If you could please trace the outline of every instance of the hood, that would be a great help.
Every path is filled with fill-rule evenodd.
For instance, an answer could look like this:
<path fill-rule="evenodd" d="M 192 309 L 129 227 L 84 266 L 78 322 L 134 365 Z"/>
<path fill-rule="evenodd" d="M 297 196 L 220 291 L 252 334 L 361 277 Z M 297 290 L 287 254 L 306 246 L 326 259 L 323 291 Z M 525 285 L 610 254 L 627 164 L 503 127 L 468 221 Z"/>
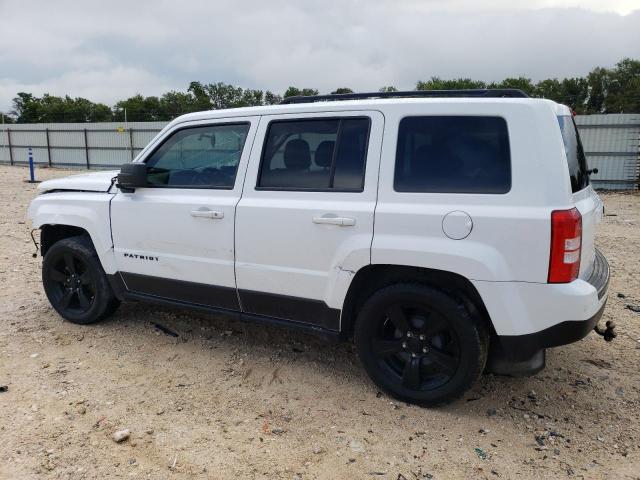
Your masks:
<path fill-rule="evenodd" d="M 112 171 L 102 171 L 64 177 L 45 181 L 38 185 L 38 189 L 42 192 L 56 190 L 79 191 L 107 192 L 111 185 L 111 181 L 113 177 L 117 176 L 118 170 Z"/>

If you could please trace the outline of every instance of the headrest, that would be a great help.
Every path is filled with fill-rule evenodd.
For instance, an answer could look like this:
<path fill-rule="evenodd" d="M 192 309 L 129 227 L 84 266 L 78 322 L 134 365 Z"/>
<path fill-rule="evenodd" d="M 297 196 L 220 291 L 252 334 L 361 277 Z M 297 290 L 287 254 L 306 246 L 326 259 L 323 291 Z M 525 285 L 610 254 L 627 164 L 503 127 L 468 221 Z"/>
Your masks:
<path fill-rule="evenodd" d="M 284 152 L 284 158 L 283 158 L 285 166 L 288 170 L 304 170 L 309 168 L 311 164 L 311 158 L 309 145 L 307 141 L 300 139 L 292 139 L 286 144 Z"/>
<path fill-rule="evenodd" d="M 326 168 L 331 166 L 332 159 L 335 142 L 327 140 L 320 143 L 317 148 L 315 154 L 315 163 L 317 166 Z"/>

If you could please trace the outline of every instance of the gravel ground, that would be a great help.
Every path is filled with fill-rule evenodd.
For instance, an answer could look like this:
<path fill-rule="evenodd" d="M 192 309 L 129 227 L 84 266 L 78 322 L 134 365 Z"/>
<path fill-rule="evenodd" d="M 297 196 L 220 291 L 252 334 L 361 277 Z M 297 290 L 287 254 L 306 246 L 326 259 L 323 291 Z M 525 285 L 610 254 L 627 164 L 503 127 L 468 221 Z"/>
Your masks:
<path fill-rule="evenodd" d="M 40 283 L 41 258 L 34 258 L 26 209 L 36 187 L 22 181 L 28 176 L 26 168 L 0 167 L 0 386 L 8 386 L 0 395 L 0 479 L 52 478 L 77 479 L 128 478 L 352 478 L 406 480 L 426 478 L 640 478 L 640 314 L 626 308 L 627 304 L 640 305 L 640 194 L 604 194 L 607 216 L 599 229 L 597 243 L 608 258 L 613 272 L 605 320 L 615 319 L 619 337 L 609 345 L 593 332 L 579 343 L 548 351 L 546 369 L 534 377 L 517 379 L 487 375 L 462 399 L 444 408 L 426 409 L 399 403 L 378 392 L 361 367 L 350 344 L 331 344 L 304 334 L 230 321 L 213 316 L 145 305 L 124 304 L 110 320 L 91 326 L 77 326 L 61 320 L 48 304 Z M 66 176 L 68 171 L 40 169 L 38 178 Z M 112 438 L 114 431 L 130 429 L 129 439 L 117 444 Z M 157 322 L 178 333 L 176 338 L 153 327 Z"/>

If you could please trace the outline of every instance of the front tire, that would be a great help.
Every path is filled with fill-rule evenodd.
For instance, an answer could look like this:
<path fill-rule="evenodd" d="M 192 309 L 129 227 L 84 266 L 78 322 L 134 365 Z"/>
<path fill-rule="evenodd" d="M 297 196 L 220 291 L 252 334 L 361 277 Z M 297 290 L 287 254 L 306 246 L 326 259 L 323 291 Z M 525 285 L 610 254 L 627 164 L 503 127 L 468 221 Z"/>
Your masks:
<path fill-rule="evenodd" d="M 442 291 L 424 285 L 408 283 L 392 285 L 379 290 L 366 301 L 359 312 L 355 328 L 355 343 L 358 354 L 372 380 L 384 391 L 398 399 L 423 406 L 433 406 L 449 402 L 459 397 L 472 386 L 482 373 L 486 362 L 488 347 L 488 334 L 482 322 L 471 314 L 460 300 Z"/>
<path fill-rule="evenodd" d="M 42 279 L 45 292 L 51 304 L 60 316 L 73 323 L 80 324 L 90 324 L 103 319 L 114 313 L 120 303 L 113 292 L 90 239 L 84 236 L 77 236 L 64 239 L 57 242 L 49 248 L 43 260 Z"/>

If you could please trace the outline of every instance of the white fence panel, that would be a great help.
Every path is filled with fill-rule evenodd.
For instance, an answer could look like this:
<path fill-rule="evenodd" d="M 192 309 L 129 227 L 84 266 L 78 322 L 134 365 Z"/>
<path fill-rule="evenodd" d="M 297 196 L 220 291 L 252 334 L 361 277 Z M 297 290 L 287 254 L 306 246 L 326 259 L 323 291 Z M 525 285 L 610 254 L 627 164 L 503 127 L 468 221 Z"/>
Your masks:
<path fill-rule="evenodd" d="M 23 165 L 28 162 L 28 147 L 32 147 L 34 160 L 37 165 L 45 165 L 78 168 L 116 168 L 134 158 L 157 134 L 168 122 L 131 122 L 127 124 L 112 122 L 88 124 L 28 124 L 6 125 L 0 131 L 0 163 Z M 590 167 L 600 170 L 590 178 L 596 188 L 615 189 L 637 189 L 640 176 L 640 114 L 614 114 L 610 115 L 580 115 L 576 119 Z"/>

